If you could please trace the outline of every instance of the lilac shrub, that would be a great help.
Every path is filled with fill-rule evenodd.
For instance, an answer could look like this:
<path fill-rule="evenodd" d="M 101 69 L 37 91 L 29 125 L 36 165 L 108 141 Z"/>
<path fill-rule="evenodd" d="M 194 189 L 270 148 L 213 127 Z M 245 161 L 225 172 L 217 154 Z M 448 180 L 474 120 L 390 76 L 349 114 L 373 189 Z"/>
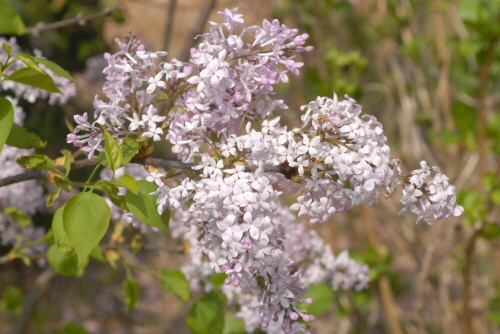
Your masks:
<path fill-rule="evenodd" d="M 171 144 L 172 151 L 182 162 L 195 164 L 191 173 L 172 175 L 161 169 L 151 170 L 147 180 L 156 184 L 158 212 L 176 210 L 170 223 L 172 236 L 188 242 L 191 261 L 182 268 L 193 290 L 213 288 L 207 278 L 215 272 L 227 274 L 222 289 L 230 303 L 240 305 L 238 316 L 244 319 L 248 332 L 260 328 L 266 332 L 307 333 L 308 325 L 302 324 L 315 318 L 299 308 L 300 304 L 313 302 L 302 297 L 308 285 L 328 281 L 334 289 L 364 289 L 369 282 L 368 267 L 351 259 L 346 250 L 335 256 L 328 245 L 313 231 L 308 232 L 291 211 L 307 216 L 312 225 L 322 224 L 338 214 L 364 203 L 370 205 L 377 202 L 381 188 L 389 198 L 398 184 L 403 188 L 403 207 L 430 224 L 439 219 L 460 215 L 464 210 L 456 202 L 455 189 L 435 166 L 435 177 L 429 182 L 430 170 L 424 161 L 421 168 L 403 176 L 398 158 L 392 156 L 381 124 L 372 115 L 361 115 L 361 106 L 348 96 L 344 99 L 320 97 L 302 108 L 302 127 L 288 130 L 273 113 L 277 108 L 286 109 L 286 103 L 275 98 L 275 85 L 289 80 L 289 75 L 298 75 L 303 64 L 295 58 L 313 48 L 304 44 L 309 37 L 276 21 L 264 21 L 262 26 L 246 26 L 237 10 L 226 10 L 221 13 L 223 23 L 211 23 L 210 32 L 202 35 L 203 42 L 191 52 L 190 62 L 158 62 L 167 52 L 150 52 L 131 34 L 121 43 L 119 53 L 105 55 L 108 65 L 104 70 L 107 81 L 102 89 L 108 100 L 95 99 L 94 121 L 90 123 L 88 114 L 75 116 L 76 130 L 67 136 L 67 141 L 87 153 L 90 158 L 105 148 L 105 128 L 120 145 L 129 137 L 144 143 L 141 152 L 151 152 L 154 143 L 165 140 Z M 286 209 L 278 200 L 283 193 L 298 194 L 295 204 Z"/>

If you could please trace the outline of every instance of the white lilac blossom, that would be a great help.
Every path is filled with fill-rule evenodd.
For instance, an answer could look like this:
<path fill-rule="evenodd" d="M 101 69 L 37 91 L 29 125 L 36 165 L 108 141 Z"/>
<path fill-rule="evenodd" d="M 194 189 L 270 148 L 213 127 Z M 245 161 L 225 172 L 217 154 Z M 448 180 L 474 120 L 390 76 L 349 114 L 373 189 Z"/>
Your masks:
<path fill-rule="evenodd" d="M 291 194 L 298 193 L 297 201 L 289 209 L 308 216 L 310 224 L 322 224 L 335 215 L 364 203 L 370 205 L 376 202 L 382 188 L 387 199 L 400 183 L 403 187 L 403 210 L 408 209 L 428 222 L 461 214 L 463 210 L 456 202 L 455 190 L 438 170 L 432 181 L 424 181 L 430 172 L 426 166 L 403 177 L 398 159 L 391 156 L 381 124 L 371 115 L 361 115 L 361 106 L 349 97 L 345 99 L 319 97 L 304 107 L 301 128 L 289 130 L 272 116 L 276 108 L 288 108 L 282 101 L 274 98 L 275 86 L 281 82 L 288 82 L 288 74 L 297 75 L 302 65 L 295 57 L 313 49 L 303 45 L 309 36 L 287 27 L 276 20 L 263 22 L 262 26 L 247 26 L 235 9 L 221 12 L 223 23 L 213 23 L 209 33 L 203 34 L 200 46 L 192 49 L 189 62 L 171 61 L 158 64 L 158 58 L 166 52 L 148 52 L 132 34 L 120 43 L 120 51 L 113 55 L 107 54 L 106 81 L 102 90 L 110 101 L 94 100 L 94 121 L 89 123 L 87 114 L 75 116 L 76 128 L 67 138 L 68 142 L 88 153 L 89 158 L 97 151 L 103 151 L 103 126 L 122 144 L 126 137 L 139 138 L 146 148 L 165 138 L 172 146 L 172 152 L 184 162 L 195 162 L 194 174 L 166 179 L 163 172 L 153 171 L 146 179 L 157 185 L 158 211 L 176 210 L 176 220 L 171 222 L 171 235 L 188 240 L 191 262 L 181 267 L 190 280 L 192 289 L 213 288 L 205 279 L 213 272 L 225 273 L 227 277 L 223 291 L 231 302 L 240 305 L 239 316 L 245 319 L 247 330 L 261 329 L 270 333 L 288 333 L 307 332 L 308 326 L 302 323 L 315 319 L 297 307 L 310 301 L 300 298 L 309 283 L 329 282 L 334 289 L 364 289 L 368 283 L 368 268 L 350 258 L 347 250 L 335 256 L 328 245 L 314 232 L 307 232 L 291 213 L 279 205 L 278 198 L 284 192 Z M 163 109 L 156 105 L 161 102 L 168 104 Z"/>
<path fill-rule="evenodd" d="M 448 182 L 448 177 L 442 173 L 438 167 L 431 167 L 435 174 L 431 181 L 426 182 L 427 178 L 431 175 L 431 170 L 428 166 L 426 161 L 420 161 L 421 168 L 413 171 L 404 177 L 404 182 L 403 195 L 400 199 L 404 206 L 400 213 L 408 210 L 417 215 L 417 223 L 423 218 L 429 225 L 440 219 L 446 219 L 455 216 L 460 216 L 463 212 L 463 208 L 456 203 L 455 187 Z"/>

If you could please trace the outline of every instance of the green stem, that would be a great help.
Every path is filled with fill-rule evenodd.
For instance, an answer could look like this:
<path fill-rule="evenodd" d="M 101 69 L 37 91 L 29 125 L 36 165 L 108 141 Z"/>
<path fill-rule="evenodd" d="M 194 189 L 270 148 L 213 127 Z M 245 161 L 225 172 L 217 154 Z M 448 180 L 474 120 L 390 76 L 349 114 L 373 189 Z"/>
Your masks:
<path fill-rule="evenodd" d="M 98 163 L 92 172 L 86 183 L 88 184 L 92 183 L 90 182 L 99 168 L 101 164 L 99 162 L 99 165 Z M 86 192 L 88 185 L 82 190 Z M 92 189 L 96 186 L 94 185 L 93 184 Z"/>

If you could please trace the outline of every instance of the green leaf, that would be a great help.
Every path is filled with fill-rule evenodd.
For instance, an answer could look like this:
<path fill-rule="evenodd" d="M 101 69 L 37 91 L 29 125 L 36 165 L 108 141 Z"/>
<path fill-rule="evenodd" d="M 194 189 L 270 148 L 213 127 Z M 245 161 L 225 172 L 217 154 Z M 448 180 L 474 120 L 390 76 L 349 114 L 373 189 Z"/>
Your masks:
<path fill-rule="evenodd" d="M 163 289 L 177 296 L 184 301 L 189 301 L 190 295 L 189 284 L 185 276 L 181 271 L 174 269 L 170 270 L 166 270 L 162 271 L 160 278 L 160 282 Z"/>
<path fill-rule="evenodd" d="M 140 148 L 142 147 L 143 143 L 137 142 L 135 139 L 128 137 L 123 141 L 122 146 L 123 153 L 122 166 L 123 166 L 127 165 L 133 158 L 137 153 Z"/>
<path fill-rule="evenodd" d="M 98 244 L 105 234 L 108 228 L 111 213 L 107 202 L 101 197 L 95 194 L 88 192 L 77 194 L 70 199 L 64 208 L 63 217 L 64 229 L 74 247 L 76 253 L 78 257 L 78 264 L 83 263 L 93 249 Z"/>
<path fill-rule="evenodd" d="M 30 169 L 41 169 L 50 170 L 62 174 L 62 172 L 55 168 L 53 161 L 49 157 L 45 155 L 40 154 L 36 154 L 31 156 L 22 156 L 17 159 L 17 163 L 22 167 Z"/>
<path fill-rule="evenodd" d="M 25 149 L 36 148 L 45 148 L 47 143 L 41 139 L 38 135 L 14 123 L 11 130 L 9 135 L 6 141 L 6 144 L 12 146 L 19 148 Z"/>
<path fill-rule="evenodd" d="M 122 285 L 125 303 L 127 306 L 127 312 L 130 312 L 134 310 L 138 301 L 140 297 L 140 291 L 139 286 L 136 281 L 130 278 L 128 278 L 124 280 Z"/>
<path fill-rule="evenodd" d="M 52 230 L 55 242 L 57 243 L 60 252 L 65 255 L 69 255 L 73 252 L 74 248 L 71 242 L 64 229 L 63 218 L 63 214 L 65 206 L 61 206 L 55 213 L 53 217 L 52 224 Z"/>
<path fill-rule="evenodd" d="M 10 215 L 14 220 L 14 221 L 22 227 L 25 228 L 33 223 L 30 217 L 23 211 L 18 208 L 9 206 L 11 207 L 6 207 L 3 211 L 4 216 L 5 215 Z"/>
<path fill-rule="evenodd" d="M 149 195 L 158 189 L 154 184 L 143 180 L 136 182 L 138 190 L 138 194 L 137 195 L 128 190 L 127 191 L 125 198 L 129 212 L 132 212 L 137 219 L 146 224 L 159 228 L 169 235 L 170 235 L 168 226 L 169 214 L 167 209 L 164 214 L 160 215 L 157 210 L 157 195 Z"/>
<path fill-rule="evenodd" d="M 213 295 L 208 295 L 195 303 L 190 310 L 186 318 L 186 322 L 191 331 L 195 334 L 220 334 L 223 332 L 224 324 L 224 313 L 223 306 L 219 299 Z"/>
<path fill-rule="evenodd" d="M 117 180 L 113 182 L 116 186 L 120 187 L 124 187 L 132 192 L 133 194 L 138 195 L 138 190 L 136 182 L 130 175 L 125 174 Z"/>
<path fill-rule="evenodd" d="M 21 68 L 5 78 L 5 80 L 10 80 L 42 89 L 54 93 L 61 93 L 50 76 L 42 70 L 38 71 L 28 67 L 26 68 Z"/>
<path fill-rule="evenodd" d="M 65 70 L 57 64 L 53 62 L 43 58 L 31 57 L 40 63 L 44 65 L 49 69 L 56 74 L 69 80 L 75 83 L 76 85 L 76 80 Z"/>
<path fill-rule="evenodd" d="M 9 34 L 22 35 L 26 32 L 26 28 L 24 23 L 19 15 L 14 8 L 10 5 L 9 1 L 5 0 L 0 0 L 0 33 Z"/>
<path fill-rule="evenodd" d="M 220 286 L 225 283 L 226 278 L 228 277 L 226 273 L 215 273 L 210 281 L 211 281 L 213 285 L 217 287 Z"/>
<path fill-rule="evenodd" d="M 84 270 L 88 262 L 89 261 L 84 261 L 83 265 L 78 265 L 78 259 L 76 253 L 74 252 L 69 255 L 65 255 L 60 252 L 56 244 L 52 244 L 47 251 L 46 255 L 49 263 L 55 270 L 58 273 L 65 276 L 73 276 L 80 277 L 84 274 Z"/>
<path fill-rule="evenodd" d="M 3 42 L 2 47 L 7 54 L 10 54 L 12 50 L 12 47 L 9 45 L 5 43 L 4 44 Z"/>
<path fill-rule="evenodd" d="M 50 192 L 47 198 L 46 202 L 46 206 L 49 207 L 53 205 L 54 201 L 58 198 L 60 194 L 61 188 L 58 188 L 56 191 Z"/>
<path fill-rule="evenodd" d="M 107 262 L 99 246 L 98 244 L 91 252 L 89 256 L 96 260 L 100 262 L 105 263 Z"/>
<path fill-rule="evenodd" d="M 243 320 L 234 317 L 234 314 L 230 313 L 226 313 L 224 320 L 224 325 L 223 334 L 243 334 L 247 333 L 245 330 L 244 325 L 245 325 Z"/>
<path fill-rule="evenodd" d="M 14 110 L 12 105 L 10 101 L 0 96 L 0 153 L 2 150 L 3 146 L 6 142 L 7 138 L 8 138 L 13 124 L 14 114 Z"/>
<path fill-rule="evenodd" d="M 69 132 L 73 133 L 75 128 L 73 124 L 66 118 L 65 117 L 65 122 L 67 127 L 69 131 Z"/>
<path fill-rule="evenodd" d="M 43 74 L 45 73 L 39 66 L 37 62 L 34 60 L 32 56 L 25 54 L 15 54 L 15 58 L 16 57 L 20 60 L 26 65 L 30 68 Z"/>
<path fill-rule="evenodd" d="M 123 153 L 122 149 L 118 143 L 109 133 L 106 129 L 104 129 L 105 145 L 104 152 L 105 150 L 105 155 L 108 166 L 107 167 L 115 171 L 122 166 Z"/>
<path fill-rule="evenodd" d="M 71 169 L 71 165 L 75 160 L 70 151 L 66 149 L 63 149 L 60 151 L 64 158 L 64 162 L 63 164 L 65 168 L 66 173 L 66 177 L 68 175 Z"/>
<path fill-rule="evenodd" d="M 308 297 L 313 299 L 313 304 L 301 304 L 301 309 L 306 309 L 311 314 L 317 316 L 321 315 L 328 311 L 332 305 L 334 296 L 333 291 L 331 286 L 322 283 L 317 285 L 310 285 L 303 299 L 308 298 Z"/>

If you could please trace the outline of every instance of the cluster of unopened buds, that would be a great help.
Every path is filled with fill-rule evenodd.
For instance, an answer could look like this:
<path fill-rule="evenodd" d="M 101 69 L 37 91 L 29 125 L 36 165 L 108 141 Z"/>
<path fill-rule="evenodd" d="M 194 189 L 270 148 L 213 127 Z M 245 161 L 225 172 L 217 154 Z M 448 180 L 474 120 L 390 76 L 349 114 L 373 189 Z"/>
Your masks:
<path fill-rule="evenodd" d="M 95 100 L 95 120 L 91 125 L 86 114 L 74 117 L 78 124 L 74 133 L 68 135 L 68 142 L 93 156 L 94 152 L 103 150 L 103 127 L 120 143 L 127 137 L 136 138 L 148 147 L 165 138 L 172 146 L 172 150 L 183 162 L 196 164 L 190 177 L 172 178 L 162 170 L 153 171 L 147 178 L 158 186 L 158 209 L 160 213 L 166 209 L 177 210 L 171 222 L 172 235 L 189 241 L 192 262 L 182 267 L 194 289 L 213 272 L 223 272 L 228 276 L 223 290 L 231 301 L 240 305 L 239 317 L 244 318 L 247 330 L 252 331 L 258 327 L 270 332 L 307 332 L 307 326 L 300 322 L 315 319 L 297 306 L 312 301 L 301 297 L 308 284 L 330 282 L 335 289 L 364 289 L 369 281 L 367 267 L 349 258 L 347 251 L 335 256 L 317 234 L 305 230 L 290 211 L 308 215 L 311 224 L 323 224 L 334 215 L 364 203 L 372 204 L 378 200 L 380 188 L 390 197 L 397 183 L 403 185 L 403 206 L 429 223 L 461 214 L 463 210 L 457 203 L 454 188 L 437 168 L 433 181 L 425 181 L 431 172 L 424 161 L 421 168 L 406 175 L 401 174 L 400 162 L 391 156 L 381 125 L 372 115 L 361 115 L 361 108 L 354 100 L 320 97 L 303 107 L 302 127 L 290 130 L 279 124 L 279 117 L 272 118 L 273 110 L 288 108 L 281 100 L 273 99 L 276 84 L 288 81 L 288 74 L 297 75 L 303 64 L 296 61 L 296 56 L 313 49 L 303 46 L 308 37 L 276 21 L 264 21 L 262 26 L 246 26 L 236 10 L 221 11 L 223 23 L 214 23 L 197 48 L 192 50 L 190 62 L 173 61 L 158 64 L 157 58 L 166 52 L 147 52 L 139 41 L 129 35 L 117 54 L 105 56 L 109 64 L 103 72 L 108 76 L 103 90 L 110 101 Z M 279 204 L 279 195 L 298 193 L 297 202 L 288 209 Z"/>

